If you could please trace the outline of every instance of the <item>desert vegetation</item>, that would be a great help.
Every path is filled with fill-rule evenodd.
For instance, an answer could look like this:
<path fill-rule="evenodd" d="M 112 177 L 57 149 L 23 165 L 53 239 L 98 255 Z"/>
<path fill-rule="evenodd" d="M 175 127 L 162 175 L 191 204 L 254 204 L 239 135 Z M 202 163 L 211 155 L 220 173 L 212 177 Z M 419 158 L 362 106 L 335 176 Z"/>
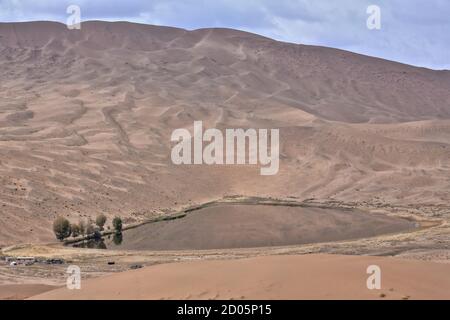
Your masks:
<path fill-rule="evenodd" d="M 107 220 L 107 217 L 103 214 L 101 214 L 97 216 L 95 222 L 97 226 L 98 226 L 101 231 L 102 231 L 104 230 L 104 226 Z"/>
<path fill-rule="evenodd" d="M 72 223 L 66 218 L 59 216 L 54 220 L 53 225 L 53 231 L 56 238 L 61 241 L 71 237 L 76 238 L 80 236 L 93 238 L 100 239 L 102 236 L 102 231 L 104 231 L 107 218 L 104 214 L 100 214 L 96 217 L 95 222 L 91 219 L 84 220 L 80 219 L 78 223 Z M 115 232 L 119 234 L 122 232 L 122 219 L 119 217 L 115 217 L 112 222 L 113 227 Z M 112 227 L 108 226 L 106 227 L 109 229 Z"/>
<path fill-rule="evenodd" d="M 54 222 L 53 225 L 53 230 L 57 239 L 61 241 L 70 236 L 71 234 L 71 228 L 70 223 L 66 218 L 62 217 L 57 217 Z"/>
<path fill-rule="evenodd" d="M 115 232 L 116 233 L 121 233 L 122 231 L 123 226 L 122 224 L 122 220 L 121 218 L 116 216 L 113 220 L 114 221 L 112 221 Z"/>

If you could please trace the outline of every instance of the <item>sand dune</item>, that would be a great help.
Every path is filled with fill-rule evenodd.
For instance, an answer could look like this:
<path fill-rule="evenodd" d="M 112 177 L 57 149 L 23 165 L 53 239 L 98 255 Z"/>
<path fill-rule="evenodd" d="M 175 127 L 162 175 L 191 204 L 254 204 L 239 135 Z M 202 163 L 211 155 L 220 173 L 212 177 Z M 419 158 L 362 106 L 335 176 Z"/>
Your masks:
<path fill-rule="evenodd" d="M 31 299 L 206 299 L 450 299 L 450 265 L 419 261 L 411 261 L 399 259 L 375 257 L 327 255 L 303 255 L 299 256 L 274 256 L 222 261 L 196 261 L 158 265 L 95 279 L 83 281 L 81 290 L 70 290 L 63 288 L 36 295 Z M 369 276 L 366 272 L 369 265 L 378 265 L 381 269 L 381 289 L 367 290 L 366 280 Z"/>
<path fill-rule="evenodd" d="M 41 284 L 11 284 L 9 285 L 0 285 L 0 300 L 22 300 L 42 293 L 57 288 L 56 286 L 47 285 Z"/>
<path fill-rule="evenodd" d="M 174 209 L 231 195 L 333 199 L 349 202 L 412 205 L 425 204 L 446 205 L 450 198 L 450 72 L 424 69 L 328 48 L 283 43 L 249 33 L 226 29 L 186 30 L 121 22 L 84 22 L 80 31 L 67 29 L 65 25 L 48 22 L 0 23 L 0 225 L 0 246 L 22 241 L 37 242 L 54 240 L 49 226 L 56 215 L 66 215 L 74 221 L 103 212 L 109 216 L 121 215 L 131 222 Z M 174 166 L 170 160 L 170 135 L 173 129 L 182 127 L 191 128 L 194 120 L 202 120 L 206 127 L 229 128 L 280 128 L 281 144 L 280 174 L 269 178 L 260 176 L 258 167 L 232 166 Z"/>

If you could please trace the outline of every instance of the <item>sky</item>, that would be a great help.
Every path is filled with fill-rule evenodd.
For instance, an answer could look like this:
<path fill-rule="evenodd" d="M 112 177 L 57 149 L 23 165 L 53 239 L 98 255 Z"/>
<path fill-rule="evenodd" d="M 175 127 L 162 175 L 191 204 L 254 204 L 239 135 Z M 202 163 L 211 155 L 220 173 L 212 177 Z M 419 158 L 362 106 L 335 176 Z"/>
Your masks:
<path fill-rule="evenodd" d="M 66 10 L 69 5 L 78 5 L 81 10 L 81 21 L 93 20 L 126 21 L 178 27 L 190 30 L 211 27 L 224 27 L 243 30 L 263 35 L 280 41 L 333 47 L 414 65 L 437 69 L 450 69 L 450 0 L 278 0 L 0 0 L 0 22 L 47 20 L 66 23 L 68 16 Z M 368 6 L 378 5 L 380 16 L 373 16 L 373 11 L 367 12 Z M 379 21 L 379 29 L 369 29 L 367 25 L 368 18 L 371 22 Z"/>

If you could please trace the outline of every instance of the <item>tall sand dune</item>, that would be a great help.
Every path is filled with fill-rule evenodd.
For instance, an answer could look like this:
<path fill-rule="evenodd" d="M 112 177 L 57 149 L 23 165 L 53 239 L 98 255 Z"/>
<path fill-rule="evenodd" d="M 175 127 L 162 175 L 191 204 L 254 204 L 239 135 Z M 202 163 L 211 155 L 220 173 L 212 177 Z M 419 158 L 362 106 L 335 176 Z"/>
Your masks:
<path fill-rule="evenodd" d="M 53 240 L 51 221 L 58 215 L 67 216 L 73 221 L 101 213 L 124 216 L 126 223 L 140 220 L 178 208 L 231 195 L 308 198 L 400 205 L 448 204 L 450 197 L 450 72 L 425 69 L 329 48 L 284 43 L 249 33 L 227 29 L 186 30 L 121 22 L 92 22 L 83 22 L 80 30 L 68 30 L 65 25 L 51 22 L 0 23 L 0 218 L 0 246 L 21 242 L 43 242 Z M 194 120 L 202 120 L 205 127 L 228 128 L 280 128 L 281 158 L 279 174 L 268 177 L 259 176 L 259 166 L 174 166 L 170 159 L 170 135 L 175 128 L 191 128 Z"/>

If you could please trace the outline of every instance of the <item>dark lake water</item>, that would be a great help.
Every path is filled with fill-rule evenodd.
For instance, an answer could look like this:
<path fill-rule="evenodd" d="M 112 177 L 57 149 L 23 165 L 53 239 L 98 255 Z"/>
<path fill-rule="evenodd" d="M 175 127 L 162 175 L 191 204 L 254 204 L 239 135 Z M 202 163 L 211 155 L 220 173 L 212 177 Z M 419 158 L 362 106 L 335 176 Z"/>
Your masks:
<path fill-rule="evenodd" d="M 345 240 L 363 238 L 384 234 L 395 233 L 415 229 L 415 223 L 401 218 L 394 217 L 357 210 L 316 208 L 312 207 L 301 207 L 229 204 L 209 207 L 190 212 L 184 218 L 148 224 L 124 232 L 120 235 L 112 235 L 102 240 L 84 243 L 85 247 L 119 250 L 192 250 L 260 247 L 292 245 Z"/>

